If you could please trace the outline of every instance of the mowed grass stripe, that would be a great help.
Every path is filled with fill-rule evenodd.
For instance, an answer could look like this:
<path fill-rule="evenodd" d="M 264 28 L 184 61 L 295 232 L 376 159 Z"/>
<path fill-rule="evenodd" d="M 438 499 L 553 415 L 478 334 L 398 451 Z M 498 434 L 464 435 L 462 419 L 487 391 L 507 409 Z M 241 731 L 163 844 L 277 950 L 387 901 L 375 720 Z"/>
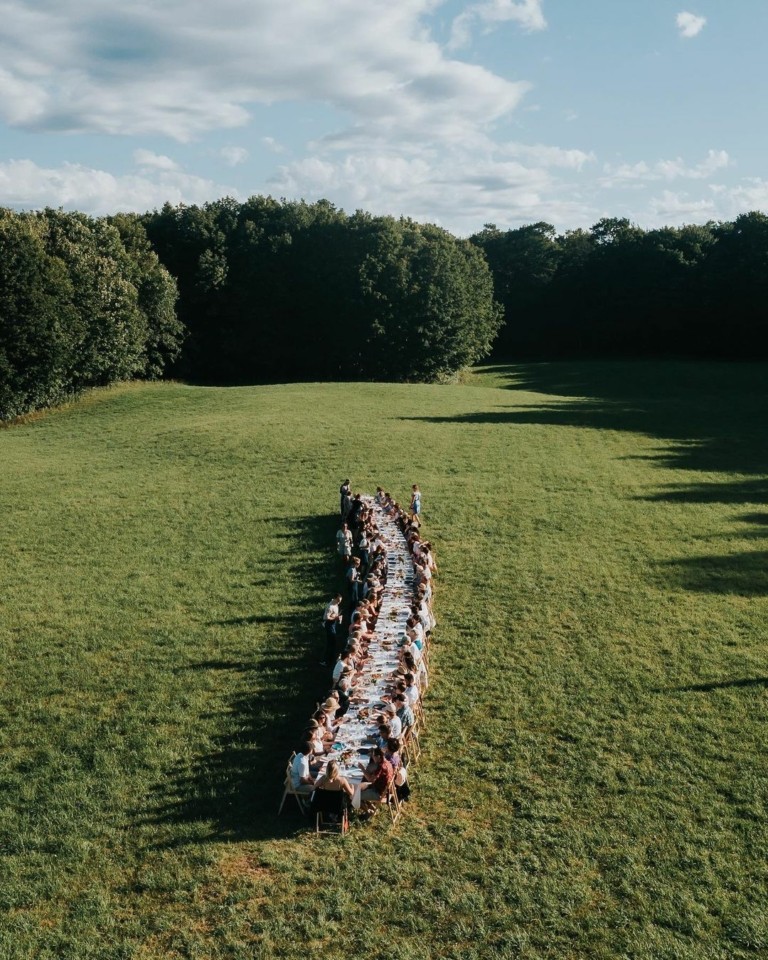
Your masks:
<path fill-rule="evenodd" d="M 301 384 L 219 390 L 169 384 L 124 386 L 2 433 L 0 636 L 3 654 L 0 843 L 3 865 L 0 957 L 293 957 L 320 950 L 328 956 L 462 957 L 751 957 L 768 947 L 765 850 L 766 535 L 765 367 L 754 366 L 563 364 L 487 369 L 462 386 Z M 342 576 L 332 549 L 338 484 L 348 474 L 359 490 L 383 485 L 404 500 L 413 481 L 424 490 L 425 527 L 440 564 L 427 733 L 407 815 L 394 831 L 376 822 L 335 845 L 307 834 L 297 816 L 275 817 L 285 759 L 324 682 L 320 613 Z"/>

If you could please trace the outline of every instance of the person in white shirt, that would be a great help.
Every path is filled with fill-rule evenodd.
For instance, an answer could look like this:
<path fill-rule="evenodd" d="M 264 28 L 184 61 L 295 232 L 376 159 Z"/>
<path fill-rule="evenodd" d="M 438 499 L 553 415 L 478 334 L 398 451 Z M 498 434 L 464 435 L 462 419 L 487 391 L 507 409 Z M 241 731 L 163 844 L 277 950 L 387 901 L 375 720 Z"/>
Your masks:
<path fill-rule="evenodd" d="M 343 652 L 333 669 L 332 680 L 334 685 L 338 683 L 346 666 L 352 666 L 352 650 L 348 649 L 347 651 Z"/>
<path fill-rule="evenodd" d="M 395 704 L 389 704 L 385 711 L 385 720 L 389 727 L 390 731 L 390 736 L 395 739 L 399 739 L 402 732 L 402 721 L 397 715 Z"/>
<path fill-rule="evenodd" d="M 342 621 L 342 617 L 340 611 L 340 605 L 342 601 L 342 594 L 337 594 L 329 603 L 325 609 L 323 616 L 323 624 L 326 635 L 326 653 L 325 658 L 320 664 L 324 666 L 334 663 L 336 659 L 337 631 Z"/>
<path fill-rule="evenodd" d="M 303 794 L 311 794 L 314 789 L 314 781 L 310 772 L 309 759 L 313 751 L 311 742 L 308 741 L 302 745 L 301 749 L 296 755 L 291 765 L 291 781 L 293 789 Z"/>
<path fill-rule="evenodd" d="M 411 707 L 415 706 L 420 697 L 420 692 L 415 680 L 414 674 L 410 672 L 405 674 L 406 689 L 403 691 Z"/>

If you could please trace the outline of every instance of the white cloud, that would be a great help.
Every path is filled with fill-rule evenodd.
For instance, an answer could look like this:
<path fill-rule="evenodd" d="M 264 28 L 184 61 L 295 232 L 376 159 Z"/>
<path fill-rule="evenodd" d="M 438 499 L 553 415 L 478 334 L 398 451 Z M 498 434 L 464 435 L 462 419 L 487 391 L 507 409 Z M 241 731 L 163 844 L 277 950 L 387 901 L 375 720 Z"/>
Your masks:
<path fill-rule="evenodd" d="M 677 14 L 676 21 L 681 37 L 686 38 L 692 38 L 696 36 L 701 32 L 707 21 L 705 17 L 694 14 L 690 12 L 685 11 Z"/>
<path fill-rule="evenodd" d="M 731 165 L 730 157 L 725 150 L 710 150 L 703 162 L 693 165 L 688 165 L 680 158 L 669 160 L 660 160 L 651 165 L 644 161 L 616 166 L 605 164 L 603 169 L 606 176 L 601 181 L 603 186 L 613 186 L 634 181 L 650 181 L 684 179 L 709 179 L 714 173 Z"/>
<path fill-rule="evenodd" d="M 271 152 L 277 154 L 285 153 L 286 148 L 281 143 L 271 136 L 265 136 L 260 139 L 263 145 Z"/>
<path fill-rule="evenodd" d="M 653 197 L 649 203 L 649 209 L 655 222 L 662 224 L 686 222 L 700 222 L 715 218 L 717 210 L 715 202 L 710 199 L 691 199 L 687 193 L 676 193 L 665 189 L 660 197 Z"/>
<path fill-rule="evenodd" d="M 482 25 L 484 32 L 488 32 L 498 23 L 513 21 L 517 23 L 525 30 L 531 32 L 545 29 L 547 25 L 542 9 L 542 0 L 486 0 L 471 5 L 453 21 L 449 45 L 449 49 L 455 49 L 468 45 L 471 39 L 473 25 L 478 22 Z"/>
<path fill-rule="evenodd" d="M 710 191 L 715 196 L 718 208 L 722 211 L 721 216 L 731 219 L 740 213 L 757 210 L 768 212 L 768 181 L 761 178 L 745 178 L 734 186 L 710 185 Z"/>
<path fill-rule="evenodd" d="M 168 157 L 163 155 L 158 155 L 146 149 L 136 149 L 133 153 L 134 162 L 139 166 L 160 170 L 171 171 L 179 169 L 178 165 L 175 161 Z"/>
<path fill-rule="evenodd" d="M 594 152 L 587 153 L 577 149 L 565 149 L 553 146 L 538 144 L 529 145 L 516 143 L 508 143 L 501 146 L 500 150 L 508 155 L 520 157 L 543 167 L 555 167 L 579 171 L 588 163 L 596 160 Z"/>
<path fill-rule="evenodd" d="M 484 222 L 493 221 L 500 225 L 512 225 L 544 219 L 564 228 L 580 221 L 588 223 L 595 212 L 577 197 L 572 186 L 561 182 L 551 171 L 557 167 L 576 173 L 590 159 L 589 155 L 553 147 L 507 144 L 481 153 L 460 147 L 435 152 L 427 149 L 407 157 L 391 151 L 350 153 L 342 157 L 332 155 L 316 156 L 282 166 L 269 186 L 280 195 L 311 200 L 329 196 L 346 209 L 363 209 L 375 214 L 399 214 L 405 211 L 416 220 L 437 222 L 458 234 L 476 232 Z"/>
<path fill-rule="evenodd" d="M 219 154 L 226 164 L 233 167 L 241 164 L 245 162 L 249 155 L 248 150 L 242 147 L 229 145 L 220 149 Z"/>
<path fill-rule="evenodd" d="M 470 137 L 516 108 L 528 85 L 507 80 L 478 65 L 448 58 L 428 33 L 424 18 L 438 6 L 441 0 L 398 0 L 398 4 L 383 4 L 376 0 L 336 0 L 332 3 L 296 0 L 289 4 L 266 0 L 223 0 L 215 5 L 174 0 L 158 5 L 145 0 L 120 0 L 106 8 L 102 0 L 60 0 L 43 4 L 27 0 L 4 0 L 0 52 L 0 117 L 13 125 L 51 131 L 84 131 L 114 134 L 165 134 L 185 142 L 210 130 L 247 124 L 251 105 L 303 100 L 324 103 L 349 118 L 352 129 L 405 140 L 429 137 L 454 140 Z M 476 14 L 485 22 L 511 18 L 535 27 L 539 2 L 496 0 L 476 5 Z"/>
<path fill-rule="evenodd" d="M 0 206 L 35 209 L 47 206 L 75 209 L 95 215 L 114 213 L 120 211 L 143 211 L 161 206 L 165 202 L 194 204 L 237 193 L 231 188 L 184 172 L 156 167 L 151 178 L 144 175 L 129 175 L 117 176 L 105 171 L 68 163 L 52 168 L 41 167 L 30 160 L 12 160 L 0 164 Z"/>

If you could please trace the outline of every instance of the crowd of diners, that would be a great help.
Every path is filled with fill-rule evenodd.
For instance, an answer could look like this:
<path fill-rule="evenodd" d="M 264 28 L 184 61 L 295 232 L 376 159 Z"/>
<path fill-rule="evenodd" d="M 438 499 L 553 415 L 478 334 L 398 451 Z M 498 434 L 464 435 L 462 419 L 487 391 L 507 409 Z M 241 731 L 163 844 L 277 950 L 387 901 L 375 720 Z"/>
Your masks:
<path fill-rule="evenodd" d="M 308 721 L 296 754 L 290 765 L 293 791 L 309 796 L 322 791 L 343 791 L 351 800 L 355 787 L 341 774 L 338 760 L 320 761 L 331 749 L 351 703 L 359 702 L 357 685 L 367 660 L 370 641 L 374 638 L 388 572 L 387 549 L 376 521 L 377 508 L 393 521 L 403 533 L 415 568 L 411 591 L 402 601 L 411 604 L 404 635 L 400 638 L 396 667 L 390 675 L 382 711 L 370 719 L 378 725 L 368 764 L 359 764 L 363 779 L 360 799 L 362 816 L 370 816 L 387 800 L 393 783 L 399 799 L 405 801 L 410 795 L 407 767 L 409 742 L 416 736 L 422 713 L 422 697 L 428 685 L 428 644 L 435 622 L 432 610 L 433 579 L 438 570 L 431 544 L 422 537 L 421 492 L 414 483 L 408 508 L 402 507 L 380 486 L 373 500 L 352 492 L 348 479 L 340 486 L 340 527 L 336 535 L 336 549 L 344 567 L 345 591 L 334 596 L 324 610 L 325 658 L 320 665 L 331 669 L 331 685 L 324 700 Z"/>

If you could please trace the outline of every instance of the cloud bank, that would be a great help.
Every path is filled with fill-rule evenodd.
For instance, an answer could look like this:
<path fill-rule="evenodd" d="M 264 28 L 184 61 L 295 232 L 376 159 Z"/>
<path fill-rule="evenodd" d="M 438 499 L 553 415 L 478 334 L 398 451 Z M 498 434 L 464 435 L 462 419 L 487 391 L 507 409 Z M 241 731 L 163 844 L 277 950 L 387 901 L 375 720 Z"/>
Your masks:
<path fill-rule="evenodd" d="M 289 4 L 265 0 L 222 0 L 214 5 L 177 0 L 152 5 L 146 0 L 107 8 L 101 0 L 60 0 L 32 5 L 28 0 L 5 0 L 0 45 L 0 116 L 10 125 L 39 130 L 123 134 L 164 134 L 185 142 L 211 130 L 241 126 L 248 122 L 252 105 L 307 100 L 328 104 L 349 118 L 352 132 L 409 140 L 428 137 L 451 141 L 471 137 L 514 109 L 527 89 L 526 83 L 512 82 L 478 65 L 449 58 L 430 36 L 423 19 L 439 5 L 438 0 L 398 0 L 398 4 L 383 4 L 376 0 L 336 0 L 332 3 L 296 0 Z M 484 22 L 514 19 L 535 26 L 540 15 L 538 0 L 493 0 L 470 8 L 471 16 Z"/>

